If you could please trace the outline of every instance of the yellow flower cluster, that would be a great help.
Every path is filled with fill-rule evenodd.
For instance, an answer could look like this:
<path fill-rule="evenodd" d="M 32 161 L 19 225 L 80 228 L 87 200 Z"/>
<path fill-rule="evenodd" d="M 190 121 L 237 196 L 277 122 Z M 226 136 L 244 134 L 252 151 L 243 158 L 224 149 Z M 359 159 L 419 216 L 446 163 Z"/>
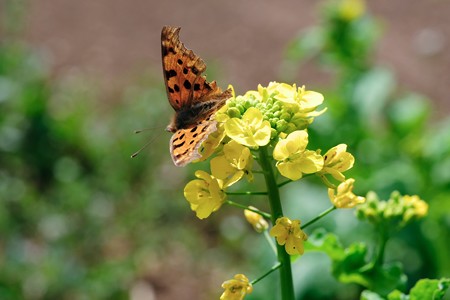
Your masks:
<path fill-rule="evenodd" d="M 348 146 L 341 144 L 328 150 L 324 156 L 320 155 L 320 150 L 308 150 L 308 137 L 307 126 L 313 122 L 314 118 L 322 114 L 326 109 L 318 111 L 317 107 L 323 103 L 324 97 L 319 93 L 283 83 L 272 82 L 266 87 L 258 86 L 257 90 L 248 92 L 242 96 L 233 95 L 221 109 L 215 114 L 214 118 L 217 123 L 217 131 L 211 134 L 201 147 L 202 160 L 214 155 L 210 162 L 211 174 L 204 172 L 196 174 L 198 178 L 188 183 L 184 190 L 185 198 L 190 202 L 192 210 L 196 211 L 197 216 L 202 219 L 207 217 L 219 208 L 226 198 L 225 190 L 243 178 L 252 181 L 254 160 L 252 151 L 264 146 L 270 146 L 274 148 L 272 153 L 276 167 L 281 175 L 292 180 L 299 180 L 306 174 L 316 173 L 334 191 L 330 191 L 330 198 L 337 207 L 349 207 L 362 202 L 362 198 L 343 191 L 351 190 L 354 181 L 350 181 L 337 188 L 327 180 L 328 175 L 341 182 L 345 181 L 344 172 L 352 167 L 354 163 L 354 157 L 346 151 Z"/>
<path fill-rule="evenodd" d="M 426 216 L 428 212 L 428 204 L 416 195 L 411 196 L 407 195 L 402 195 L 396 191 L 391 194 L 390 199 L 386 201 L 380 200 L 374 192 L 369 192 L 367 195 L 367 202 L 363 205 L 359 206 L 357 210 L 357 215 L 360 219 L 367 220 L 372 223 L 377 224 L 385 222 L 389 222 L 393 226 L 392 224 L 396 224 L 397 227 L 402 227 L 414 220 L 422 218 Z"/>

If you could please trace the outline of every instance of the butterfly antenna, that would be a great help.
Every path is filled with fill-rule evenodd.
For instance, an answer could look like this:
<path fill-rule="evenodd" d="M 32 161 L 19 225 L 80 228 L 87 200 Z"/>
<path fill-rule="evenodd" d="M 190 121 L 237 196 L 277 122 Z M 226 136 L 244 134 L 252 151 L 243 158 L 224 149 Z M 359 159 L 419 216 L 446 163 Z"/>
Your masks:
<path fill-rule="evenodd" d="M 146 148 L 157 138 L 161 135 L 161 133 L 155 136 L 155 137 L 151 139 L 146 143 L 137 151 L 131 155 L 131 158 L 135 158 L 140 152 Z M 137 133 L 139 133 L 138 131 Z"/>
<path fill-rule="evenodd" d="M 164 127 L 165 126 L 156 126 L 158 127 L 146 128 L 141 129 L 137 130 L 134 130 L 135 135 L 136 134 L 146 131 L 160 129 Z"/>

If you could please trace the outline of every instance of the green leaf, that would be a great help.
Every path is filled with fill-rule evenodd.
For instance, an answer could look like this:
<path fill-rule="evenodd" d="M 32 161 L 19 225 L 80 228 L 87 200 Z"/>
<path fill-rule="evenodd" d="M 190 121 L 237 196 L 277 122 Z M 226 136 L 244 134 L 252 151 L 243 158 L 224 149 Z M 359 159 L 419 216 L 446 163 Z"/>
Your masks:
<path fill-rule="evenodd" d="M 395 76 L 389 69 L 378 67 L 372 69 L 367 72 L 357 81 L 352 99 L 353 104 L 359 113 L 359 118 L 365 123 L 369 123 L 375 128 L 379 128 L 380 120 L 383 116 L 383 111 L 387 102 L 395 89 Z"/>
<path fill-rule="evenodd" d="M 386 299 L 382 297 L 376 293 L 369 290 L 364 290 L 361 294 L 360 300 L 384 300 Z"/>
<path fill-rule="evenodd" d="M 324 252 L 329 256 L 332 261 L 332 273 L 335 278 L 344 283 L 356 283 L 365 287 L 381 295 L 386 295 L 391 291 L 397 288 L 401 289 L 404 288 L 406 281 L 406 276 L 404 275 L 402 265 L 398 263 L 389 265 L 379 266 L 374 266 L 367 258 L 367 246 L 362 243 L 355 243 L 346 248 L 343 247 L 337 236 L 332 233 L 327 233 L 322 228 L 314 232 L 310 236 L 305 244 L 305 251 L 319 251 Z"/>
<path fill-rule="evenodd" d="M 305 246 L 305 251 L 318 251 L 325 252 L 333 261 L 338 260 L 342 260 L 344 256 L 344 248 L 340 243 L 337 236 L 332 233 L 327 233 L 323 228 L 316 230 L 309 236 L 307 241 L 304 246 Z"/>
<path fill-rule="evenodd" d="M 393 290 L 388 296 L 388 300 L 408 300 L 410 296 L 403 294 L 401 291 L 397 290 Z"/>
<path fill-rule="evenodd" d="M 439 279 L 422 279 L 417 282 L 415 286 L 411 289 L 410 294 L 410 299 L 413 300 L 429 299 L 434 300 L 442 299 L 446 292 L 450 284 L 450 278 L 443 278 Z"/>
<path fill-rule="evenodd" d="M 374 291 L 382 295 L 386 295 L 390 292 L 395 289 L 399 289 L 403 290 L 405 287 L 407 279 L 405 274 L 403 272 L 403 266 L 399 263 L 393 263 L 393 264 L 371 269 L 364 273 L 364 277 L 366 278 L 369 283 L 369 288 Z"/>
<path fill-rule="evenodd" d="M 304 32 L 298 37 L 292 40 L 288 46 L 286 50 L 286 56 L 289 60 L 296 61 L 301 61 L 316 54 L 323 48 L 324 42 L 324 32 L 322 28 L 316 27 L 311 27 Z"/>

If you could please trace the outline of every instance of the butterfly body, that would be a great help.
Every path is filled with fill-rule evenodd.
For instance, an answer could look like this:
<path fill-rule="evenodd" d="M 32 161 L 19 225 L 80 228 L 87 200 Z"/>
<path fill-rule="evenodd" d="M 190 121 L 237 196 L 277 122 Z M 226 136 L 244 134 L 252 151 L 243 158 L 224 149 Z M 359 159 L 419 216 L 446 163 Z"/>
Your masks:
<path fill-rule="evenodd" d="M 166 130 L 170 132 L 175 132 L 180 129 L 187 129 L 195 126 L 200 124 L 205 120 L 209 120 L 212 114 L 220 108 L 225 102 L 222 98 L 217 100 L 214 100 L 197 103 L 193 105 L 189 106 L 181 107 L 175 114 L 171 123 L 167 126 Z"/>
<path fill-rule="evenodd" d="M 174 133 L 170 141 L 170 152 L 175 165 L 182 166 L 201 157 L 198 151 L 201 145 L 208 135 L 216 130 L 216 121 L 211 119 L 212 115 L 225 104 L 226 100 L 231 97 L 231 90 L 221 91 L 214 81 L 208 84 L 205 77 L 201 75 L 206 69 L 206 65 L 201 58 L 194 54 L 192 50 L 186 49 L 183 44 L 179 40 L 179 34 L 180 28 L 167 26 L 164 26 L 161 33 L 162 59 L 163 70 L 167 93 L 169 102 L 174 109 L 175 113 L 170 124 L 167 126 L 166 130 Z"/>

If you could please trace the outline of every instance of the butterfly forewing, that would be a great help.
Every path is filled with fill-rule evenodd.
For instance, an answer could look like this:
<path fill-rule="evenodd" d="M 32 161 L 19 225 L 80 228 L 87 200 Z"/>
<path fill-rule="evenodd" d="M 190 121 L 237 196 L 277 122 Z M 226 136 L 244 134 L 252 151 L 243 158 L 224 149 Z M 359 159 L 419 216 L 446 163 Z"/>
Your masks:
<path fill-rule="evenodd" d="M 166 26 L 163 28 L 161 36 L 163 70 L 169 102 L 176 111 L 180 109 L 183 106 L 187 106 L 191 104 L 193 97 L 193 92 L 197 78 L 206 68 L 206 66 L 202 59 L 195 55 L 192 51 L 185 48 L 183 44 L 179 40 L 179 34 L 180 28 Z"/>
<path fill-rule="evenodd" d="M 162 61 L 165 83 L 169 102 L 175 110 L 175 115 L 171 123 L 167 128 L 169 131 L 174 132 L 170 142 L 170 151 L 175 165 L 182 166 L 201 157 L 198 150 L 202 143 L 208 136 L 212 132 L 216 130 L 216 122 L 210 120 L 211 115 L 224 105 L 226 100 L 231 97 L 231 89 L 224 92 L 216 85 L 215 81 L 208 83 L 202 73 L 206 70 L 206 66 L 202 59 L 194 54 L 192 50 L 186 49 L 183 43 L 179 41 L 179 34 L 180 28 L 176 27 L 164 26 L 161 34 L 162 56 Z"/>

